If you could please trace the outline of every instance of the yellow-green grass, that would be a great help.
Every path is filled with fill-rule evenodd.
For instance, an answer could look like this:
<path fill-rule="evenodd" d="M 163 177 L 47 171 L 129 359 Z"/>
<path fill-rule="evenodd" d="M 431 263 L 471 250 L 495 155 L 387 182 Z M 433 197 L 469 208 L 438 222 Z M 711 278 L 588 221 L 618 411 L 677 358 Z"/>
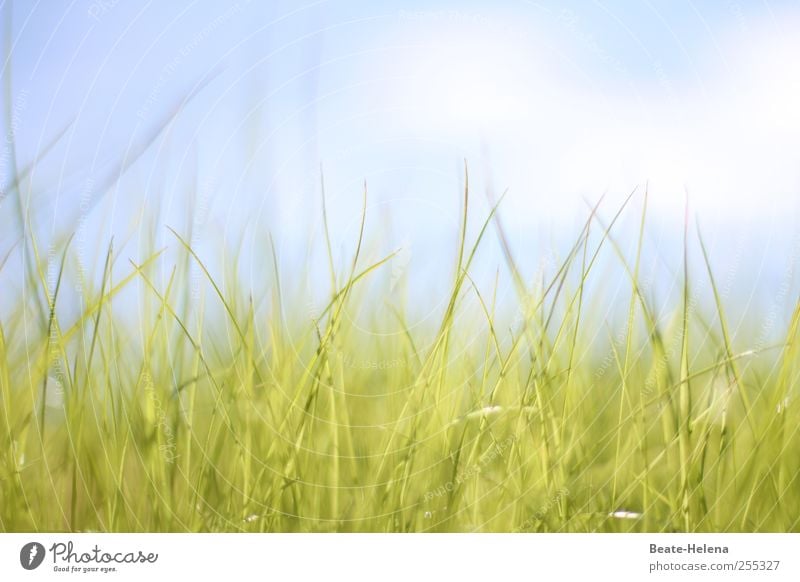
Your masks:
<path fill-rule="evenodd" d="M 642 209 L 638 242 L 631 259 L 613 234 L 619 214 L 604 222 L 592 208 L 574 246 L 535 282 L 521 275 L 497 214 L 490 212 L 476 238 L 468 240 L 467 192 L 450 293 L 432 325 L 410 325 L 407 305 L 388 297 L 374 281 L 385 281 L 392 255 L 371 263 L 365 258 L 369 227 L 364 218 L 348 264 L 336 265 L 328 242 L 326 273 L 304 274 L 330 283 L 327 304 L 309 313 L 308 299 L 285 290 L 300 287 L 282 279 L 273 246 L 260 249 L 268 284 L 259 297 L 237 283 L 236 269 L 214 275 L 183 233 L 169 233 L 170 254 L 155 250 L 142 261 L 130 261 L 110 244 L 102 272 L 80 280 L 70 267 L 75 251 L 67 241 L 44 256 L 31 236 L 20 242 L 27 254 L 28 294 L 0 325 L 0 531 L 459 531 L 800 531 L 800 405 L 790 395 L 797 382 L 797 309 L 771 345 L 735 345 L 707 249 L 687 225 L 681 299 L 673 305 L 655 305 L 640 284 L 642 238 L 646 229 L 646 195 L 634 197 Z M 515 314 L 498 301 L 496 286 L 483 287 L 470 276 L 477 249 L 491 236 L 500 236 L 504 268 L 513 281 Z M 621 314 L 600 327 L 591 311 L 600 309 L 586 293 L 601 256 L 614 262 L 613 274 L 626 288 Z M 350 312 L 356 306 L 374 322 L 391 324 L 399 333 L 371 336 L 358 329 Z M 707 297 L 694 301 L 688 262 L 705 265 Z M 81 306 L 61 304 L 66 281 L 80 286 Z M 138 307 L 135 325 L 125 317 L 132 301 Z M 690 238 L 700 252 L 688 257 Z"/>

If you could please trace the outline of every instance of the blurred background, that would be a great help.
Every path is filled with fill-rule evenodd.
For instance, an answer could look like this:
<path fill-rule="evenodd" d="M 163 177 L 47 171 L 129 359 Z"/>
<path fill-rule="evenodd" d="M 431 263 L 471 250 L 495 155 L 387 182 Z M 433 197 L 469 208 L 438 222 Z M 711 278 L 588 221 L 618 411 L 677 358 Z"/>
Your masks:
<path fill-rule="evenodd" d="M 469 239 L 475 238 L 493 202 L 507 191 L 499 211 L 514 255 L 527 281 L 553 269 L 579 234 L 592 206 L 605 194 L 599 213 L 607 224 L 628 194 L 637 192 L 614 230 L 625 255 L 633 259 L 644 192 L 649 196 L 642 271 L 656 298 L 675 296 L 687 203 L 694 272 L 705 275 L 694 232 L 699 223 L 726 300 L 735 314 L 782 319 L 797 299 L 800 248 L 800 68 L 800 6 L 790 1 L 527 2 L 412 1 L 130 2 L 118 0 L 3 2 L 3 132 L 0 180 L 0 258 L 9 257 L 0 275 L 0 309 L 9 310 L 25 290 L 23 228 L 37 237 L 41 253 L 54 252 L 71 232 L 82 276 L 99 280 L 109 239 L 122 257 L 142 260 L 153 250 L 176 243 L 166 224 L 183 234 L 216 274 L 235 260 L 241 283 L 257 291 L 272 277 L 270 235 L 274 241 L 281 272 L 320 301 L 329 291 L 321 205 L 323 182 L 335 260 L 344 272 L 356 245 L 365 182 L 368 194 L 365 264 L 400 248 L 388 269 L 390 287 L 401 285 L 418 302 L 422 319 L 446 294 L 453 275 L 467 162 L 470 190 Z M 499 275 L 502 296 L 512 291 L 500 246 L 492 229 L 475 263 L 475 278 L 486 288 Z M 608 273 L 593 292 L 611 296 L 630 288 L 609 252 Z"/>

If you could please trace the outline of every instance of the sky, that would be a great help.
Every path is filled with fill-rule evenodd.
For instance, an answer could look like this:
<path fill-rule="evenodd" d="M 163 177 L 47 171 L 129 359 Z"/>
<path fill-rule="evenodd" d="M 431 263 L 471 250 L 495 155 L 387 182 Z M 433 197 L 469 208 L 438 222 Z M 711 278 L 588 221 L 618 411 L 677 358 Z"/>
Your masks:
<path fill-rule="evenodd" d="M 238 248 L 254 280 L 264 273 L 264 242 L 272 234 L 287 270 L 319 265 L 324 256 L 308 252 L 308 245 L 320 245 L 320 188 L 324 180 L 334 246 L 343 265 L 355 242 L 365 182 L 376 256 L 403 247 L 402 262 L 433 282 L 454 251 L 467 162 L 472 204 L 471 233 L 476 233 L 490 203 L 507 190 L 500 213 L 526 272 L 533 274 L 550 248 L 563 249 L 576 235 L 591 205 L 603 195 L 606 219 L 632 190 L 649 193 L 648 261 L 663 262 L 665 273 L 676 271 L 687 201 L 692 223 L 701 224 L 716 264 L 746 304 L 754 295 L 769 304 L 778 287 L 796 288 L 796 270 L 789 268 L 800 256 L 794 230 L 800 205 L 800 6 L 788 1 L 526 2 L 413 1 L 133 2 L 121 0 L 3 3 L 4 140 L 0 168 L 0 257 L 18 240 L 18 211 L 8 187 L 13 162 L 21 169 L 36 161 L 22 188 L 23 204 L 43 242 L 74 231 L 89 271 L 96 268 L 112 235 L 136 253 L 170 240 L 166 228 L 144 229 L 143 217 L 158 210 L 160 221 L 191 235 L 193 245 L 210 257 L 220 249 Z M 503 261 L 498 246 L 491 242 L 481 260 L 487 275 Z M 641 195 L 629 220 L 620 227 L 623 238 L 635 230 Z"/>

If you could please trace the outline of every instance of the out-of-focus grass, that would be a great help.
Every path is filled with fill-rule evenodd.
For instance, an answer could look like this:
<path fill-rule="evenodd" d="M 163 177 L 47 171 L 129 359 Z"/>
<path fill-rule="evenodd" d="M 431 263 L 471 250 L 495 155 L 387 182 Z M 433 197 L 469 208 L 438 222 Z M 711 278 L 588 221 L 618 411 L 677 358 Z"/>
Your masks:
<path fill-rule="evenodd" d="M 433 326 L 410 326 L 403 303 L 394 304 L 368 283 L 386 278 L 390 256 L 371 263 L 365 259 L 365 219 L 350 262 L 336 266 L 330 252 L 328 305 L 309 315 L 305 298 L 285 293 L 272 248 L 262 249 L 271 282 L 261 298 L 238 286 L 234 273 L 217 280 L 182 235 L 174 231 L 171 247 L 182 255 L 173 268 L 159 251 L 129 267 L 126 278 L 112 278 L 122 258 L 110 244 L 102 275 L 83 283 L 81 309 L 59 317 L 59 299 L 71 255 L 68 241 L 44 258 L 31 237 L 24 242 L 33 254 L 27 277 L 37 284 L 43 318 L 27 302 L 0 323 L 0 527 L 5 531 L 792 531 L 800 530 L 800 405 L 790 394 L 798 379 L 797 309 L 777 345 L 734 346 L 707 248 L 689 260 L 705 261 L 712 312 L 700 313 L 690 291 L 689 269 L 684 269 L 682 299 L 674 306 L 654 306 L 639 283 L 641 239 L 646 228 L 643 196 L 639 250 L 629 262 L 612 233 L 616 217 L 606 225 L 592 210 L 571 251 L 535 285 L 521 277 L 497 217 L 490 213 L 476 240 L 466 240 L 468 196 L 465 191 L 463 223 L 449 300 Z M 519 308 L 512 321 L 499 314 L 496 288 L 483 289 L 469 276 L 475 251 L 496 228 L 506 252 L 505 266 L 513 275 Z M 600 331 L 587 314 L 599 308 L 585 293 L 600 255 L 614 256 L 628 290 L 620 319 Z M 378 322 L 391 322 L 401 333 L 363 338 L 349 312 L 354 305 Z M 115 300 L 125 291 L 135 293 L 142 315 L 132 328 Z M 186 292 L 200 274 L 209 293 Z M 222 317 L 208 315 L 213 304 Z"/>

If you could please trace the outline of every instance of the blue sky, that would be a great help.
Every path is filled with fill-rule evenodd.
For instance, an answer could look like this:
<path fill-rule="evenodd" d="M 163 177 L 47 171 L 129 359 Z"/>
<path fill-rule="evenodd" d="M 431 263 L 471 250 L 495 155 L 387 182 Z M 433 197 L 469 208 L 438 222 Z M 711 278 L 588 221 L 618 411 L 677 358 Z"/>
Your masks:
<path fill-rule="evenodd" d="M 319 174 L 324 172 L 335 242 L 344 259 L 352 243 L 364 179 L 369 187 L 370 219 L 385 250 L 404 246 L 415 249 L 408 262 L 429 275 L 452 251 L 465 158 L 469 164 L 476 219 L 486 208 L 484 193 L 508 192 L 503 216 L 532 273 L 546 247 L 569 241 L 585 216 L 586 202 L 608 192 L 609 209 L 636 186 L 650 188 L 653 253 L 675 254 L 687 190 L 693 215 L 699 216 L 721 269 L 734 268 L 744 283 L 755 285 L 750 270 L 762 265 L 758 281 L 769 293 L 795 258 L 792 234 L 800 197 L 800 39 L 800 9 L 793 2 L 360 2 L 335 0 L 311 2 L 95 2 L 19 2 L 3 6 L 4 38 L 13 47 L 3 75 L 11 75 L 12 101 L 6 96 L 5 135 L 13 134 L 19 166 L 24 166 L 63 128 L 68 132 L 23 186 L 24 196 L 45 239 L 70 230 L 82 230 L 88 263 L 97 262 L 103 244 L 112 234 L 141 248 L 151 234 L 140 229 L 142 210 L 160 208 L 163 222 L 194 232 L 194 243 L 210 252 L 244 241 L 246 249 L 273 232 L 290 267 L 298 264 L 310 240 L 319 242 Z M 11 196 L 0 201 L 3 255 L 14 241 Z M 488 266 L 501 260 L 495 247 L 485 259 Z M 730 249 L 746 247 L 749 259 L 742 261 Z M 6 144 L 2 185 L 10 174 Z M 168 131 L 157 131 L 172 118 Z"/>

